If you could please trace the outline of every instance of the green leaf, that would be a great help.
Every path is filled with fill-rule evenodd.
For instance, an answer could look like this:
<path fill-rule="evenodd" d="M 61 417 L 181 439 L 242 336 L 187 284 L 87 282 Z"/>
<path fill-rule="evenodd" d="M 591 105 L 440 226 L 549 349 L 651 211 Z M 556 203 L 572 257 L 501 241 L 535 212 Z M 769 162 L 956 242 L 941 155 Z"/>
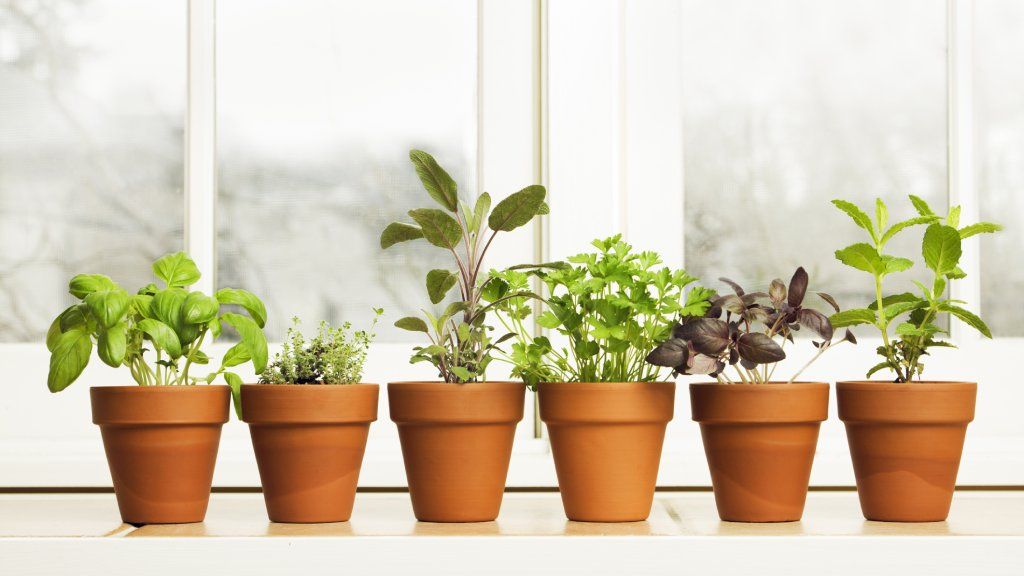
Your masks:
<path fill-rule="evenodd" d="M 910 260 L 905 258 L 882 255 L 881 258 L 883 275 L 886 275 L 907 270 L 913 266 L 913 262 Z"/>
<path fill-rule="evenodd" d="M 835 199 L 831 201 L 835 206 L 845 213 L 860 227 L 868 231 L 873 239 L 877 239 L 876 233 L 869 216 L 853 203 L 843 200 Z"/>
<path fill-rule="evenodd" d="M 875 324 L 877 318 L 874 311 L 867 309 L 850 309 L 836 313 L 829 317 L 830 322 L 834 328 L 838 328 L 866 324 Z"/>
<path fill-rule="evenodd" d="M 854 268 L 877 275 L 882 275 L 884 272 L 884 266 L 881 258 L 874 247 L 865 243 L 857 243 L 835 252 L 836 258 L 845 264 Z"/>
<path fill-rule="evenodd" d="M 978 234 L 989 233 L 994 233 L 1003 230 L 1003 226 L 994 223 L 984 222 L 974 224 L 963 227 L 958 232 L 962 240 Z"/>
<path fill-rule="evenodd" d="M 460 366 L 454 366 L 449 368 L 449 371 L 453 374 L 462 382 L 466 382 L 472 380 L 476 375 L 464 367 Z"/>
<path fill-rule="evenodd" d="M 883 201 L 879 198 L 876 198 L 876 222 L 877 230 L 881 231 L 886 228 L 888 220 L 888 215 L 887 208 Z"/>
<path fill-rule="evenodd" d="M 436 304 L 442 301 L 450 290 L 456 283 L 458 278 L 456 274 L 444 269 L 436 269 L 429 271 L 426 277 L 426 285 L 429 296 L 432 303 Z"/>
<path fill-rule="evenodd" d="M 879 371 L 888 369 L 891 370 L 891 367 L 888 362 L 881 362 L 872 367 L 866 374 L 866 378 L 870 378 L 874 374 Z"/>
<path fill-rule="evenodd" d="M 125 357 L 127 348 L 127 327 L 125 323 L 120 323 L 100 332 L 97 344 L 97 349 L 98 355 L 104 363 L 115 368 L 121 366 Z"/>
<path fill-rule="evenodd" d="M 193 284 L 200 279 L 201 275 L 194 261 L 184 252 L 178 252 L 163 256 L 153 264 L 153 271 L 157 278 L 163 280 L 168 287 L 185 287 Z"/>
<path fill-rule="evenodd" d="M 966 277 L 966 273 L 958 265 L 954 269 L 946 273 L 946 278 L 955 280 L 956 279 L 962 279 Z"/>
<path fill-rule="evenodd" d="M 419 227 L 404 223 L 395 222 L 388 225 L 381 234 L 380 241 L 380 245 L 382 249 L 386 249 L 395 244 L 402 242 L 418 239 L 424 237 L 423 231 Z"/>
<path fill-rule="evenodd" d="M 193 291 L 188 294 L 183 303 L 182 308 L 182 316 L 184 321 L 189 324 L 205 324 L 217 316 L 220 308 L 220 302 L 216 298 L 207 296 L 201 292 Z"/>
<path fill-rule="evenodd" d="M 222 365 L 225 367 L 233 367 L 243 364 L 252 360 L 252 355 L 250 349 L 244 342 L 239 342 L 227 350 L 222 360 Z"/>
<path fill-rule="evenodd" d="M 914 195 L 910 195 L 909 198 L 917 211 L 921 216 L 936 216 L 934 212 L 924 200 L 919 197 Z"/>
<path fill-rule="evenodd" d="M 48 351 L 52 353 L 62 332 L 60 326 L 60 315 L 54 319 L 48 329 L 45 340 Z"/>
<path fill-rule="evenodd" d="M 154 318 L 152 310 L 152 302 L 154 297 L 152 295 L 144 294 L 131 295 L 131 304 L 130 308 L 134 314 L 137 314 L 144 318 Z"/>
<path fill-rule="evenodd" d="M 928 301 L 920 299 L 915 296 L 913 301 L 902 302 L 898 302 L 885 307 L 884 312 L 887 320 L 891 320 L 904 313 L 927 307 Z"/>
<path fill-rule="evenodd" d="M 69 283 L 69 292 L 77 298 L 84 299 L 87 295 L 98 291 L 113 290 L 118 288 L 117 284 L 113 282 L 110 278 L 104 275 L 96 274 L 80 274 L 73 277 Z"/>
<path fill-rule="evenodd" d="M 533 219 L 538 213 L 546 195 L 545 187 L 538 185 L 531 185 L 505 198 L 495 206 L 488 219 L 488 226 L 494 231 L 510 231 L 524 225 Z"/>
<path fill-rule="evenodd" d="M 245 309 L 260 328 L 265 326 L 267 318 L 267 314 L 266 309 L 262 301 L 252 293 L 242 289 L 226 288 L 222 288 L 215 293 L 216 299 L 221 305 L 226 304 L 238 305 Z"/>
<path fill-rule="evenodd" d="M 393 324 L 398 328 L 409 331 L 429 333 L 429 329 L 426 323 L 423 319 L 416 317 L 410 317 L 412 316 L 399 319 Z"/>
<path fill-rule="evenodd" d="M 64 390 L 81 375 L 88 363 L 92 350 L 92 342 L 88 333 L 81 328 L 68 331 L 62 334 L 57 340 L 50 358 L 48 378 L 48 387 L 51 392 L 58 392 Z"/>
<path fill-rule="evenodd" d="M 962 321 L 975 329 L 988 338 L 993 338 L 990 330 L 984 321 L 980 317 L 965 309 L 947 302 L 940 305 L 940 309 L 952 314 Z"/>
<path fill-rule="evenodd" d="M 946 223 L 949 227 L 957 228 L 959 225 L 961 209 L 961 206 L 957 205 L 950 208 L 947 216 Z"/>
<path fill-rule="evenodd" d="M 90 293 L 85 298 L 85 302 L 94 316 L 104 328 L 108 328 L 120 322 L 124 318 L 130 303 L 130 296 L 123 289 L 117 288 L 110 290 L 104 290 Z"/>
<path fill-rule="evenodd" d="M 453 250 L 457 245 L 462 237 L 463 231 L 457 220 L 448 214 L 438 209 L 413 209 L 408 214 L 419 224 L 426 240 L 436 246 Z"/>
<path fill-rule="evenodd" d="M 76 304 L 67 308 L 53 320 L 47 332 L 46 343 L 48 350 L 52 353 L 56 345 L 59 338 L 63 333 L 75 328 L 85 328 L 86 322 L 81 310 L 82 304 Z"/>
<path fill-rule="evenodd" d="M 254 369 L 257 374 L 262 373 L 266 367 L 268 359 L 268 350 L 266 338 L 260 326 L 251 318 L 233 313 L 226 313 L 221 316 L 221 320 L 234 327 L 241 337 L 241 343 L 247 347 L 251 356 Z"/>
<path fill-rule="evenodd" d="M 156 319 L 172 327 L 176 328 L 182 326 L 182 307 L 187 296 L 187 292 L 180 288 L 170 288 L 160 291 L 154 296 L 151 305 L 151 312 Z"/>
<path fill-rule="evenodd" d="M 954 270 L 957 266 L 962 253 L 960 234 L 955 228 L 937 223 L 929 225 L 925 233 L 922 246 L 922 252 L 926 265 L 938 274 L 945 274 Z"/>
<path fill-rule="evenodd" d="M 919 297 L 910 292 L 902 293 L 883 297 L 882 303 L 883 307 L 887 307 L 893 304 L 903 302 L 915 302 L 920 301 Z M 877 310 L 877 301 L 873 301 L 868 305 L 868 309 L 873 310 Z"/>
<path fill-rule="evenodd" d="M 451 212 L 455 212 L 458 206 L 457 185 L 451 177 L 436 161 L 430 154 L 416 149 L 410 151 L 409 156 L 414 165 L 416 172 L 429 195 L 436 201 Z"/>
<path fill-rule="evenodd" d="M 918 225 L 926 224 L 930 224 L 940 219 L 935 215 L 931 215 L 929 216 L 920 216 L 899 222 L 895 224 L 884 233 L 880 242 L 883 245 L 893 238 L 896 234 L 907 228 Z"/>
<path fill-rule="evenodd" d="M 237 418 L 241 420 L 242 416 L 241 389 L 243 382 L 242 378 L 239 375 L 232 372 L 224 372 L 224 378 L 232 393 L 232 401 Z"/>
<path fill-rule="evenodd" d="M 169 354 L 174 359 L 179 358 L 182 354 L 180 341 L 177 335 L 171 327 L 160 321 L 152 319 L 143 319 L 135 325 L 147 335 L 154 344 Z"/>
<path fill-rule="evenodd" d="M 486 191 L 478 197 L 473 213 L 473 221 L 471 227 L 473 230 L 479 232 L 482 224 L 489 214 L 491 206 L 491 197 Z"/>

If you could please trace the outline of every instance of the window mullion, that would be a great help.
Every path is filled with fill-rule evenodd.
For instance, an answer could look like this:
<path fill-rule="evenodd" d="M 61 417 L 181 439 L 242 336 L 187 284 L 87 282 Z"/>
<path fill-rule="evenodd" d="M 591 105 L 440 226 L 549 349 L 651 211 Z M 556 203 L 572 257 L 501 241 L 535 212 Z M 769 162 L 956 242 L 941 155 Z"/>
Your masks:
<path fill-rule="evenodd" d="M 184 226 L 185 246 L 203 274 L 196 288 L 208 292 L 215 287 L 215 221 L 214 216 L 216 189 L 216 75 L 215 26 L 216 0 L 188 0 L 188 95 L 186 116 L 185 199 L 185 221 Z"/>

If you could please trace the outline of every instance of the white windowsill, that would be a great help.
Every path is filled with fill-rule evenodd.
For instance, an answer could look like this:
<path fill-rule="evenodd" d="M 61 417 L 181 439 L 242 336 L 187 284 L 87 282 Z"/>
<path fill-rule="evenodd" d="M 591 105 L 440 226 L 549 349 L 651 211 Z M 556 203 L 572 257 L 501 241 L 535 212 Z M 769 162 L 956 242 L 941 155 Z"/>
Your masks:
<path fill-rule="evenodd" d="M 802 523 L 742 524 L 719 522 L 711 493 L 658 493 L 649 521 L 623 524 L 591 524 L 566 521 L 557 494 L 507 494 L 497 522 L 470 524 L 416 523 L 406 494 L 359 494 L 352 520 L 346 523 L 306 525 L 272 524 L 266 519 L 260 494 L 215 494 L 204 524 L 132 527 L 120 523 L 113 495 L 0 495 L 0 572 L 7 574 L 48 574 L 72 571 L 80 575 L 130 573 L 145 565 L 147 574 L 207 573 L 214 566 L 231 566 L 231 573 L 266 574 L 302 573 L 489 574 L 557 573 L 564 574 L 756 573 L 760 575 L 841 573 L 1010 574 L 1024 564 L 1024 492 L 958 492 L 949 521 L 923 524 L 895 524 L 864 521 L 853 492 L 811 492 Z"/>

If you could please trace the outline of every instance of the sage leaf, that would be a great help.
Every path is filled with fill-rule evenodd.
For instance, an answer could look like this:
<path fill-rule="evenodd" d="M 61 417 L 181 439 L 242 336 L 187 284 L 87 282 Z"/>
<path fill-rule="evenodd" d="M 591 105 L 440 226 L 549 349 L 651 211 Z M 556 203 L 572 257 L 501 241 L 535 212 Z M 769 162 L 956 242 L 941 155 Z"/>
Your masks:
<path fill-rule="evenodd" d="M 429 153 L 415 149 L 410 151 L 409 156 L 414 166 L 415 170 L 428 194 L 441 205 L 451 212 L 455 212 L 458 206 L 457 185 L 450 175 L 443 169 Z"/>
<path fill-rule="evenodd" d="M 426 277 L 426 285 L 431 302 L 435 304 L 439 303 L 444 299 L 446 295 L 456 283 L 458 276 L 450 271 L 442 269 L 436 269 L 429 271 Z"/>
<path fill-rule="evenodd" d="M 524 225 L 534 218 L 538 213 L 546 195 L 545 187 L 538 185 L 531 185 L 505 198 L 495 206 L 488 219 L 488 226 L 494 231 L 510 231 Z"/>
<path fill-rule="evenodd" d="M 424 237 L 423 231 L 419 227 L 404 223 L 395 222 L 388 225 L 382 233 L 380 240 L 380 245 L 382 249 L 386 249 L 395 244 L 402 242 L 418 239 Z"/>
<path fill-rule="evenodd" d="M 429 333 L 429 329 L 425 321 L 420 318 L 411 316 L 399 319 L 393 324 L 398 328 L 409 331 Z"/>
<path fill-rule="evenodd" d="M 491 204 L 491 197 L 487 192 L 483 192 L 477 199 L 475 207 L 473 211 L 473 219 L 471 227 L 474 231 L 479 232 L 485 218 L 487 218 L 490 212 Z"/>
<path fill-rule="evenodd" d="M 65 389 L 79 377 L 87 365 L 92 351 L 92 342 L 90 336 L 84 329 L 76 328 L 63 333 L 56 341 L 49 361 L 48 387 L 51 392 L 59 392 Z"/>
<path fill-rule="evenodd" d="M 438 209 L 415 209 L 409 211 L 409 215 L 420 225 L 425 239 L 433 245 L 451 250 L 455 249 L 462 237 L 463 231 L 457 220 L 448 214 Z"/>

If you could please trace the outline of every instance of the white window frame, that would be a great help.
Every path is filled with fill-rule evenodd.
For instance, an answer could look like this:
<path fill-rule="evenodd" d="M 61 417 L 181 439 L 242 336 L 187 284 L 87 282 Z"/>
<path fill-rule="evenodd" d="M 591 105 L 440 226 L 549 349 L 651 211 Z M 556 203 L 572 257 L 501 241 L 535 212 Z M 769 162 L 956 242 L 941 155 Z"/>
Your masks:
<path fill-rule="evenodd" d="M 491 264 L 496 267 L 528 261 L 544 261 L 586 249 L 591 238 L 619 232 L 636 245 L 660 252 L 670 266 L 683 266 L 683 147 L 681 126 L 680 79 L 665 77 L 679 51 L 643 52 L 643 41 L 672 31 L 658 10 L 672 10 L 675 0 L 651 0 L 641 3 L 622 0 L 478 0 L 478 190 L 500 197 L 536 181 L 548 186 L 553 213 L 492 247 Z M 13 380 L 0 411 L 0 456 L 0 487 L 108 487 L 110 483 L 98 430 L 89 420 L 88 386 L 125 383 L 125 376 L 94 361 L 79 382 L 59 395 L 51 395 L 44 388 L 48 354 L 40 343 L 0 345 L 0 363 L 12 369 Z M 211 291 L 216 284 L 216 0 L 188 0 L 188 97 L 185 158 L 185 244 L 203 274 L 201 289 Z M 978 418 L 971 428 L 960 477 L 962 485 L 1024 485 L 1024 423 L 1015 417 L 1024 395 L 1007 368 L 989 362 L 972 370 L 980 383 Z M 965 221 L 978 218 L 973 164 L 971 12 L 974 0 L 949 0 L 949 199 L 962 205 Z M 697 427 L 690 419 L 686 380 L 679 380 L 675 420 L 670 424 L 659 481 L 660 486 L 709 486 L 709 478 Z M 526 415 L 519 428 L 507 485 L 514 487 L 553 487 L 558 485 L 532 394 L 528 395 Z M 400 487 L 406 484 L 395 428 L 388 418 L 386 395 L 382 394 L 380 417 L 373 426 L 360 484 L 367 487 Z M 225 427 L 214 483 L 221 487 L 254 487 L 260 485 L 245 425 L 234 420 Z M 933 358 L 932 372 L 968 378 L 962 357 L 1009 358 L 1024 345 L 1024 338 L 981 339 L 954 320 L 953 335 L 961 350 Z M 821 486 L 853 486 L 853 477 L 842 428 L 833 408 L 823 430 L 811 484 Z M 367 381 L 431 378 L 428 368 L 408 365 L 409 345 L 383 342 L 374 345 L 368 360 Z M 954 294 L 976 305 L 980 297 L 978 237 L 966 241 L 963 262 L 968 279 L 953 284 Z M 860 351 L 836 351 L 810 378 L 859 377 L 866 362 Z M 225 345 L 214 345 L 212 354 L 223 353 Z M 632 25 L 643 26 L 644 35 L 636 35 Z"/>
<path fill-rule="evenodd" d="M 679 70 L 677 32 L 671 27 L 680 5 L 673 0 L 547 0 L 547 51 L 547 177 L 553 200 L 546 248 L 557 257 L 586 249 L 590 238 L 617 233 L 641 249 L 658 251 L 670 266 L 683 265 L 684 183 L 681 79 L 666 71 Z M 954 318 L 951 337 L 960 349 L 936 353 L 930 360 L 929 373 L 949 379 L 977 380 L 980 384 L 976 419 L 969 429 L 959 479 L 960 485 L 1024 487 L 1024 422 L 1018 417 L 1024 394 L 1010 363 L 994 359 L 1015 357 L 1024 346 L 1024 338 L 984 339 Z M 975 0 L 947 0 L 948 176 L 949 202 L 961 205 L 963 221 L 978 221 L 978 190 L 974 187 L 972 14 Z M 694 379 L 679 379 L 675 419 L 670 425 L 658 484 L 664 486 L 706 486 L 709 482 L 698 427 L 691 420 L 686 384 Z M 854 480 L 843 428 L 836 415 L 833 397 L 830 418 L 823 426 L 811 484 L 819 486 L 853 486 Z M 859 347 L 837 348 L 804 376 L 825 381 L 861 378 L 878 343 L 864 337 Z M 982 237 L 965 240 L 962 264 L 968 278 L 952 283 L 952 293 L 977 310 L 981 302 L 979 248 Z M 802 366 L 800 355 L 808 351 L 793 351 L 789 362 Z"/>

